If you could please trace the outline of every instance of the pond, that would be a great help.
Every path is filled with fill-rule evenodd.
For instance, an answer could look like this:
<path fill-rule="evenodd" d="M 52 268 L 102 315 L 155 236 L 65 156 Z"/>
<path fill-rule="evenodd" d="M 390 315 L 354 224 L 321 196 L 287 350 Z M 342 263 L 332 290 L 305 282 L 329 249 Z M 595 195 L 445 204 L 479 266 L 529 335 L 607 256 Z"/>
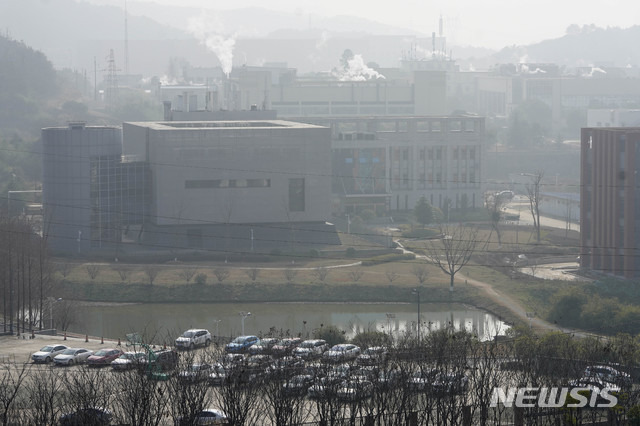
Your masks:
<path fill-rule="evenodd" d="M 418 304 L 291 303 L 263 303 L 229 304 L 202 303 L 202 304 L 101 304 L 84 305 L 79 308 L 78 320 L 70 327 L 68 331 L 99 337 L 124 339 L 127 333 L 142 333 L 147 341 L 170 344 L 183 331 L 190 328 L 207 328 L 216 336 L 237 336 L 243 333 L 260 335 L 273 331 L 279 334 L 300 336 L 304 338 L 311 336 L 315 328 L 333 325 L 345 331 L 348 338 L 362 331 L 375 330 L 382 331 L 398 336 L 408 332 L 415 334 L 418 314 Z M 420 306 L 421 334 L 452 324 L 457 329 L 465 329 L 476 334 L 483 340 L 490 339 L 497 335 L 503 335 L 509 326 L 492 314 L 460 304 L 424 304 Z"/>

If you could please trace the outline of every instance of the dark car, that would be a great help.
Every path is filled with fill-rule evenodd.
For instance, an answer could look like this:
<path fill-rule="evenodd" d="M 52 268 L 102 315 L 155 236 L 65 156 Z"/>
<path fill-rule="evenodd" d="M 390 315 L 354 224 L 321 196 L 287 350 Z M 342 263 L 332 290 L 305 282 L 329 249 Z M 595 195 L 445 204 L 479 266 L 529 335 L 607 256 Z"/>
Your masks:
<path fill-rule="evenodd" d="M 108 410 L 98 407 L 89 407 L 87 408 L 83 408 L 71 413 L 64 414 L 60 418 L 59 424 L 62 426 L 95 426 L 110 425 L 113 417 L 112 413 Z"/>
<path fill-rule="evenodd" d="M 106 348 L 97 351 L 92 355 L 87 358 L 87 365 L 95 367 L 110 365 L 112 361 L 113 361 L 122 355 L 123 351 L 119 349 L 110 348 Z"/>
<path fill-rule="evenodd" d="M 179 355 L 177 351 L 173 349 L 160 349 L 162 350 L 155 351 L 147 357 L 151 359 L 143 364 L 143 366 L 145 369 L 153 371 L 159 371 L 163 372 L 170 371 L 176 368 L 178 364 L 179 359 Z"/>

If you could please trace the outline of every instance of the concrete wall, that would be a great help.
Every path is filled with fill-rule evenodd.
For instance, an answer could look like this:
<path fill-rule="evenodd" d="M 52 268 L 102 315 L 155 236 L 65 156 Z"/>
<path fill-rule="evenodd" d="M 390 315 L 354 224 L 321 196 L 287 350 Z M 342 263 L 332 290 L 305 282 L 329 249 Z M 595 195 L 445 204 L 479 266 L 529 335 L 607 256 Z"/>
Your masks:
<path fill-rule="evenodd" d="M 140 147 L 145 144 L 148 132 L 148 159 L 153 176 L 152 203 L 152 222 L 157 225 L 205 225 L 235 223 L 296 222 L 326 221 L 330 216 L 330 182 L 331 170 L 330 147 L 330 129 L 280 121 L 269 121 L 242 125 L 238 122 L 220 122 L 213 127 L 198 122 L 172 123 L 125 123 L 124 130 L 126 145 L 131 144 L 133 152 L 140 152 Z M 293 178 L 304 178 L 305 204 L 304 211 L 289 211 L 289 181 Z M 269 181 L 268 187 L 189 187 L 190 183 L 218 180 L 241 182 L 260 179 Z"/>
<path fill-rule="evenodd" d="M 42 129 L 43 153 L 43 206 L 50 247 L 54 250 L 80 252 L 88 249 L 91 245 L 89 240 L 92 234 L 90 226 L 92 209 L 102 209 L 100 205 L 92 205 L 90 193 L 91 185 L 91 160 L 99 157 L 106 156 L 120 159 L 122 152 L 122 133 L 119 127 L 89 127 L 80 122 L 66 127 Z"/>

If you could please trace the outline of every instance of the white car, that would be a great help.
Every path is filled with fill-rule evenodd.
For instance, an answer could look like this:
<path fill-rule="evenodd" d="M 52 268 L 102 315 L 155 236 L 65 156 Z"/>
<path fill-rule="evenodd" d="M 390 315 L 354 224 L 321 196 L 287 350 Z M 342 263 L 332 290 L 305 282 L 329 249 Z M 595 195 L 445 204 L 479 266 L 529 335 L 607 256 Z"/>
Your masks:
<path fill-rule="evenodd" d="M 131 352 L 126 352 L 111 362 L 111 367 L 115 370 L 125 370 L 137 367 L 142 365 L 147 362 L 147 354 L 144 352 L 133 352 L 129 351 Z"/>
<path fill-rule="evenodd" d="M 377 365 L 382 364 L 386 361 L 388 356 L 388 352 L 386 348 L 381 346 L 376 346 L 374 347 L 370 347 L 366 349 L 357 357 L 356 362 L 360 365 Z"/>
<path fill-rule="evenodd" d="M 93 354 L 93 351 L 83 348 L 68 348 L 61 353 L 55 356 L 53 360 L 56 365 L 70 365 L 82 363 L 86 362 L 87 358 Z"/>
<path fill-rule="evenodd" d="M 37 363 L 42 362 L 47 363 L 52 362 L 55 356 L 61 354 L 65 350 L 70 348 L 65 345 L 47 345 L 36 352 L 32 354 L 32 358 L 33 362 Z"/>
<path fill-rule="evenodd" d="M 197 346 L 209 346 L 211 342 L 211 335 L 209 331 L 205 329 L 189 329 L 176 339 L 175 344 L 177 348 L 188 349 L 192 349 Z"/>
<path fill-rule="evenodd" d="M 584 371 L 583 378 L 600 380 L 604 382 L 621 386 L 630 386 L 632 382 L 631 377 L 629 374 L 606 365 L 596 365 L 592 366 L 587 366 Z"/>
<path fill-rule="evenodd" d="M 295 357 L 304 358 L 312 358 L 321 355 L 327 350 L 328 346 L 325 340 L 319 339 L 313 340 L 306 340 L 302 342 L 299 346 L 294 349 L 293 354 Z"/>
<path fill-rule="evenodd" d="M 225 413 L 217 409 L 210 409 L 205 409 L 197 413 L 190 424 L 197 425 L 224 425 L 228 424 L 228 418 Z M 179 418 L 175 420 L 175 425 L 178 426 L 185 424 L 186 419 Z"/>
<path fill-rule="evenodd" d="M 338 362 L 342 362 L 356 359 L 361 351 L 359 347 L 355 345 L 351 344 L 340 344 L 332 346 L 328 351 L 323 354 L 323 359 L 327 361 Z"/>

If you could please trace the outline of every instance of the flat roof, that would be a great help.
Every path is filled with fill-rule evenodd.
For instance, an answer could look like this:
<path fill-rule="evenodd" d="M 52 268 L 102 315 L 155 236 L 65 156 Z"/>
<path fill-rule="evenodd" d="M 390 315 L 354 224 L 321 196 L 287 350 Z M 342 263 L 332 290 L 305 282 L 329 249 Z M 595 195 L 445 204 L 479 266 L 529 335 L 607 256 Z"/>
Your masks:
<path fill-rule="evenodd" d="M 158 130 L 174 131 L 178 130 L 213 129 L 298 129 L 326 128 L 321 126 L 297 122 L 281 120 L 244 120 L 240 121 L 169 121 L 147 122 L 127 122 L 126 124 Z"/>

